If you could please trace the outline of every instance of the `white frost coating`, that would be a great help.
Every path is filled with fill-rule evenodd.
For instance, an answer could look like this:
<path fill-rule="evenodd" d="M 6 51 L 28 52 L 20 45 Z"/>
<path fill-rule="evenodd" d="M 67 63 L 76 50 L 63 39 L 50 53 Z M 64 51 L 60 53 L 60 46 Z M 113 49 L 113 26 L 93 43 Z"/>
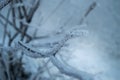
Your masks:
<path fill-rule="evenodd" d="M 20 41 L 18 42 L 21 47 L 21 48 L 24 52 L 25 54 L 29 56 L 34 58 L 38 58 L 45 57 L 44 54 L 46 53 L 36 50 L 35 48 L 35 51 L 32 47 L 25 44 Z"/>
<path fill-rule="evenodd" d="M 64 63 L 56 58 L 57 58 L 54 56 L 53 55 L 48 56 L 50 57 L 51 62 L 59 69 L 60 72 L 62 72 L 62 73 L 70 76 L 72 76 L 81 80 L 94 80 L 92 75 L 86 72 L 81 71 L 77 70 L 71 67 L 72 67 Z M 35 58 L 34 55 L 38 55 L 38 56 L 41 55 L 41 52 L 39 52 L 39 55 L 38 54 L 36 54 L 37 53 L 37 50 L 34 51 L 34 52 L 30 52 L 32 49 L 27 47 L 26 45 L 20 45 L 26 48 L 26 50 L 28 50 L 32 55 L 30 57 L 34 57 Z M 55 48 L 56 50 L 53 51 L 54 54 L 56 52 L 57 53 L 62 48 L 62 46 L 57 48 Z M 40 56 L 39 58 L 43 56 Z M 64 40 L 65 42 L 66 40 Z M 56 51 L 54 52 L 54 51 Z M 34 53 L 35 52 L 35 53 Z"/>
<path fill-rule="evenodd" d="M 21 47 L 23 47 L 23 49 L 24 49 L 26 54 L 31 57 L 36 58 L 38 58 L 49 57 L 52 63 L 58 68 L 60 72 L 69 76 L 75 77 L 76 78 L 80 80 L 94 80 L 93 77 L 94 76 L 86 72 L 77 70 L 61 61 L 57 59 L 58 58 L 54 55 L 59 52 L 59 49 L 60 51 L 62 47 L 64 47 L 65 42 L 70 39 L 74 37 L 76 37 L 76 33 L 75 35 L 76 32 L 74 34 L 74 31 L 76 31 L 79 32 L 76 30 L 74 30 L 70 32 L 71 33 L 66 34 L 66 35 L 63 40 L 62 40 L 59 42 L 54 46 L 53 47 L 50 51 L 45 51 L 45 52 L 38 50 L 34 49 L 31 47 L 19 41 L 20 42 L 18 42 Z M 77 35 L 78 38 L 78 33 Z"/>
<path fill-rule="evenodd" d="M 57 44 L 52 47 L 53 48 L 47 51 L 39 50 L 35 49 L 32 47 L 25 44 L 20 41 L 18 42 L 20 46 L 23 46 L 20 48 L 24 50 L 22 51 L 24 51 L 26 55 L 36 58 L 45 57 L 49 57 L 49 56 L 57 53 L 57 49 L 58 51 L 62 46 L 63 48 L 63 46 L 65 43 L 69 38 L 70 37 L 66 37 L 61 41 L 57 43 Z"/>
<path fill-rule="evenodd" d="M 49 56 L 54 54 L 55 55 L 60 48 L 61 50 L 61 47 L 63 47 L 66 41 L 74 37 L 78 37 L 81 31 L 79 32 L 80 31 L 76 29 L 75 31 L 74 28 L 71 32 L 70 30 L 68 34 L 67 32 L 63 40 L 60 41 L 55 44 L 52 44 L 52 48 L 50 50 L 46 51 L 41 50 L 41 51 L 33 48 L 33 47 L 26 45 L 20 41 L 18 42 L 21 47 L 22 45 L 21 49 L 22 47 L 23 51 L 25 51 L 25 54 L 32 57 L 36 58 L 45 57 L 49 57 Z M 34 54 L 33 55 L 33 53 L 34 53 Z"/>

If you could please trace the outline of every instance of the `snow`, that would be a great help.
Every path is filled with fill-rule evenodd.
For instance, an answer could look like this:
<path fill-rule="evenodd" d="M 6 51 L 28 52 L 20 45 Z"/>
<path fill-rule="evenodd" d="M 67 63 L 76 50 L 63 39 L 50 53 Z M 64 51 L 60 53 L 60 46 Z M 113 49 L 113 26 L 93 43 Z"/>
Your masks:
<path fill-rule="evenodd" d="M 120 19 L 119 16 L 119 1 L 109 0 L 96 0 L 97 4 L 98 3 L 96 8 L 89 14 L 84 23 L 87 24 L 87 28 L 90 33 L 89 33 L 87 38 L 83 38 L 83 40 L 82 41 L 78 40 L 77 39 L 70 42 L 68 42 L 72 45 L 67 49 L 71 51 L 72 50 L 71 54 L 74 57 L 67 62 L 76 68 L 78 68 L 79 70 L 83 69 L 82 70 L 95 74 L 96 74 L 96 80 L 116 80 L 120 79 L 119 75 L 120 70 L 119 72 L 120 65 L 118 64 L 120 60 L 119 58 L 120 57 L 116 58 L 116 54 L 118 57 L 120 55 L 119 50 L 120 46 L 119 43 L 120 38 L 119 33 L 120 28 L 119 27 L 120 24 L 119 23 Z M 69 20 L 66 26 L 65 27 L 69 28 L 73 26 L 73 27 L 77 25 L 78 24 L 80 19 L 85 12 L 85 11 L 93 1 L 94 0 L 88 1 L 90 0 L 83 0 L 85 1 L 79 0 L 65 0 L 58 9 L 54 11 L 55 10 L 54 9 L 59 2 L 63 0 L 59 0 L 55 2 L 57 4 L 53 4 L 53 2 L 51 2 L 56 0 L 51 0 L 53 1 L 44 1 L 43 0 L 44 4 L 38 11 L 40 10 L 41 12 L 42 17 L 44 18 L 43 21 L 43 23 L 45 18 L 46 20 L 46 15 L 52 14 L 51 15 L 44 24 L 41 23 L 41 30 L 45 30 L 45 32 L 52 33 L 52 31 L 56 31 L 54 30 L 59 28 L 58 27 L 68 20 Z M 53 14 L 49 13 L 53 11 L 55 12 Z M 50 28 L 52 29 L 48 29 L 48 25 Z M 59 25 L 59 26 L 56 25 L 60 24 Z M 39 34 L 41 32 L 40 30 Z M 70 55 L 69 52 L 68 55 Z M 44 7 L 43 9 L 41 8 Z M 62 53 L 65 54 L 67 53 Z M 117 41 L 117 45 L 116 43 Z M 98 72 L 98 76 L 97 74 Z"/>
<path fill-rule="evenodd" d="M 33 31 L 33 30 L 37 28 L 38 30 L 37 36 L 38 35 L 50 35 L 58 30 L 64 25 L 64 27 L 62 27 L 66 30 L 72 27 L 80 26 L 78 25 L 80 21 L 80 20 L 89 6 L 93 1 L 97 1 L 97 5 L 95 9 L 88 15 L 83 23 L 83 25 L 87 25 L 86 26 L 82 28 L 88 30 L 87 36 L 82 37 L 80 38 L 76 38 L 67 42 L 71 45 L 70 46 L 66 48 L 69 52 L 60 51 L 60 54 L 70 56 L 70 59 L 66 62 L 68 63 L 72 66 L 80 70 L 82 70 L 91 73 L 95 75 L 95 80 L 119 80 L 120 78 L 119 73 L 120 75 L 120 64 L 119 66 L 120 58 L 120 34 L 119 36 L 120 28 L 120 12 L 119 8 L 120 2 L 119 0 L 41 0 L 41 4 L 36 13 L 32 21 L 31 25 L 35 26 L 30 28 L 28 33 Z M 52 38 L 45 40 L 41 40 L 37 42 L 33 41 L 31 44 L 42 42 L 42 43 L 47 42 L 53 42 L 57 40 L 62 37 L 60 37 L 52 36 Z M 37 66 L 36 68 L 37 64 L 36 60 L 32 60 L 25 60 L 29 62 L 25 62 L 27 63 L 31 63 L 31 61 L 33 61 L 32 63 L 36 66 L 32 66 L 31 64 L 26 65 L 26 70 L 27 69 L 29 65 L 31 66 L 31 72 L 36 72 Z M 4 30 L 0 29 L 0 33 Z M 2 13 L 6 12 L 3 9 Z M 2 37 L 1 33 L 0 37 Z"/>

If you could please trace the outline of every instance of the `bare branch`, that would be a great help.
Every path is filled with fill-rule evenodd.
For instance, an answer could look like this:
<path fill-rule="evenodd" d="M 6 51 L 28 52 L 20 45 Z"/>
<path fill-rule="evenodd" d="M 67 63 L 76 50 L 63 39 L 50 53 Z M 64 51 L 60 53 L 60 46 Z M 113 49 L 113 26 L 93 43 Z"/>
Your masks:
<path fill-rule="evenodd" d="M 31 8 L 28 15 L 27 16 L 27 21 L 28 23 L 31 22 L 33 16 L 39 6 L 40 2 L 40 0 L 36 0 L 34 6 L 33 4 L 33 8 L 32 6 Z"/>
<path fill-rule="evenodd" d="M 23 33 L 23 31 L 18 28 L 16 27 L 18 26 L 14 26 L 14 25 L 11 21 L 7 20 L 0 12 L 0 17 L 6 21 L 12 26 L 13 26 L 14 29 L 20 33 Z M 28 34 L 26 32 L 25 36 L 31 39 L 32 37 Z"/>
<path fill-rule="evenodd" d="M 79 24 L 82 24 L 84 20 L 95 7 L 96 7 L 97 3 L 95 2 L 93 2 L 88 8 L 85 13 L 81 19 Z"/>
<path fill-rule="evenodd" d="M 7 15 L 7 20 L 4 26 L 4 30 L 3 39 L 3 46 L 5 44 L 5 40 L 7 32 L 8 21 L 9 19 L 11 8 L 9 8 Z M 8 34 L 9 39 L 10 38 L 10 34 Z"/>
<path fill-rule="evenodd" d="M 0 10 L 6 6 L 6 5 L 10 3 L 11 0 L 3 0 L 1 1 L 0 2 Z"/>
<path fill-rule="evenodd" d="M 24 15 L 24 16 L 27 20 L 27 11 L 24 4 L 22 5 L 24 6 L 20 7 L 23 11 Z M 23 2 L 22 0 L 16 0 L 19 1 L 20 3 L 24 3 Z"/>

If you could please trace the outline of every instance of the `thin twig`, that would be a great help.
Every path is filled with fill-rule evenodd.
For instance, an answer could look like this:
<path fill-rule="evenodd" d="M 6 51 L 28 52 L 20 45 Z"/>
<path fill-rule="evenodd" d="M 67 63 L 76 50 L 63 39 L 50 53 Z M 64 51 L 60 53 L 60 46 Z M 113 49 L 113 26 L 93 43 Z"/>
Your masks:
<path fill-rule="evenodd" d="M 82 24 L 85 19 L 94 8 L 96 7 L 97 3 L 95 2 L 93 2 L 88 8 L 85 13 L 81 19 L 79 24 Z"/>
<path fill-rule="evenodd" d="M 0 10 L 3 8 L 11 2 L 11 0 L 4 0 L 0 1 Z"/>
<path fill-rule="evenodd" d="M 20 8 L 23 10 L 24 16 L 26 19 L 27 19 L 27 11 L 25 7 L 25 5 L 24 5 Z M 17 0 L 21 3 L 23 3 L 23 1 L 21 0 Z M 27 20 L 26 20 L 26 21 L 27 21 Z"/>
<path fill-rule="evenodd" d="M 17 32 L 22 33 L 24 32 L 20 29 L 16 27 L 18 26 L 14 26 L 14 25 L 11 21 L 7 20 L 0 12 L 0 17 L 9 23 Z M 25 33 L 25 36 L 29 38 L 29 39 L 33 39 L 32 38 L 29 34 Z"/>
<path fill-rule="evenodd" d="M 30 23 L 34 14 L 38 8 L 40 3 L 40 0 L 35 0 L 35 4 L 34 4 L 32 8 L 31 6 L 31 8 L 28 15 L 27 16 L 27 22 Z"/>
<path fill-rule="evenodd" d="M 10 7 L 7 14 L 7 21 L 4 26 L 4 30 L 3 39 L 3 46 L 5 44 L 5 40 L 7 32 L 8 21 L 9 19 L 11 8 L 12 7 Z M 8 34 L 9 39 L 10 37 L 10 35 Z"/>

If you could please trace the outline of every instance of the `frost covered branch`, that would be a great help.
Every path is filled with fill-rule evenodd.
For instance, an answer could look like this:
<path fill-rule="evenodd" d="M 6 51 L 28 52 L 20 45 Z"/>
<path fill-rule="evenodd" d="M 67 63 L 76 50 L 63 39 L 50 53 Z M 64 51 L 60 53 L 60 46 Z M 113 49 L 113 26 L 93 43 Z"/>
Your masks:
<path fill-rule="evenodd" d="M 74 35 L 73 32 L 70 32 L 69 35 L 67 34 L 64 39 L 57 43 L 59 44 L 56 46 L 52 45 L 55 46 L 49 51 L 44 51 L 46 52 L 38 50 L 33 48 L 33 47 L 28 46 L 25 44 L 19 41 L 20 42 L 18 42 L 21 47 L 24 48 L 24 52 L 25 50 L 25 49 L 29 52 L 25 52 L 28 56 L 35 58 L 42 58 L 46 57 L 50 58 L 51 61 L 54 65 L 55 66 L 59 69 L 60 72 L 69 76 L 75 77 L 76 78 L 80 80 L 93 80 L 93 76 L 90 74 L 86 72 L 77 70 L 69 65 L 64 63 L 65 62 L 60 61 L 55 55 L 56 54 L 60 51 L 62 47 L 64 47 L 65 42 L 70 39 L 74 37 L 75 37 L 75 33 Z"/>
<path fill-rule="evenodd" d="M 33 53 L 28 53 L 28 54 L 26 53 L 28 55 L 32 57 L 38 58 L 37 57 L 40 58 L 40 57 L 48 57 L 52 55 L 55 55 L 58 51 L 59 50 L 66 45 L 65 44 L 69 39 L 75 38 L 75 37 L 81 36 L 82 30 L 79 30 L 79 29 L 73 29 L 65 33 L 65 35 L 64 38 L 61 41 L 56 42 L 56 44 L 53 43 L 50 43 L 50 46 L 48 45 L 50 47 L 50 50 L 47 51 L 40 51 L 40 50 L 37 50 L 30 46 L 29 46 L 20 41 L 18 42 L 19 45 L 22 46 L 23 49 Z M 42 44 L 42 47 L 44 45 L 46 46 L 46 44 Z M 35 54 L 33 54 L 34 52 Z M 84 31 L 84 30 L 83 30 Z M 85 33 L 85 32 L 84 32 Z M 51 46 L 52 45 L 52 46 Z"/>
<path fill-rule="evenodd" d="M 69 22 L 72 18 L 73 16 L 67 19 L 63 25 L 61 25 L 61 27 L 63 31 L 56 31 L 55 33 L 45 36 L 36 36 L 37 32 L 36 30 L 33 34 L 33 35 L 28 33 L 27 30 L 28 32 L 29 27 L 31 27 L 31 23 L 34 15 L 39 6 L 40 2 L 40 0 L 33 0 L 34 4 L 29 4 L 28 2 L 26 7 L 26 3 L 23 2 L 26 0 L 10 0 L 12 1 L 9 7 L 10 7 L 10 11 L 8 14 L 9 16 L 11 11 L 12 14 L 11 14 L 12 19 L 9 19 L 7 15 L 7 19 L 6 16 L 4 14 L 0 13 L 0 22 L 3 26 L 5 30 L 4 33 L 5 37 L 3 40 L 3 45 L 0 46 L 0 68 L 3 70 L 0 70 L 0 74 L 4 75 L 3 76 L 2 78 L 0 75 L 0 80 L 4 77 L 4 80 L 18 80 L 16 79 L 24 80 L 28 79 L 29 75 L 31 78 L 31 74 L 26 73 L 28 72 L 23 72 L 25 71 L 23 67 L 25 63 L 22 62 L 23 58 L 27 59 L 26 58 L 26 55 L 35 59 L 38 58 L 45 60 L 43 59 L 49 59 L 49 62 L 52 62 L 52 67 L 54 66 L 62 73 L 66 75 L 71 76 L 80 80 L 93 80 L 93 76 L 90 74 L 86 72 L 79 70 L 76 69 L 72 67 L 66 63 L 61 59 L 57 57 L 58 54 L 62 48 L 66 47 L 66 42 L 71 39 L 74 38 L 82 36 L 85 32 L 86 35 L 87 31 L 86 30 L 82 30 L 78 28 L 79 26 L 76 28 L 74 28 L 63 30 L 64 28 Z M 50 68 L 48 64 L 48 63 L 43 62 L 44 66 L 41 67 L 41 64 L 39 65 L 41 70 L 37 69 L 39 70 L 32 80 L 39 79 L 36 77 L 41 77 L 40 80 L 45 80 L 47 79 L 52 80 L 57 78 L 54 78 L 59 76 L 53 75 L 50 71 L 49 73 Z M 63 39 L 55 42 L 42 43 L 38 44 L 38 47 L 43 48 L 43 49 L 36 49 L 36 45 L 34 44 L 31 45 L 29 44 L 28 43 L 33 40 L 40 39 L 48 39 L 52 34 L 52 38 L 54 36 L 60 35 L 62 34 Z M 59 8 L 60 8 L 63 3 L 66 1 L 62 0 L 61 1 L 57 6 L 44 21 L 46 22 L 49 17 L 54 14 L 55 11 Z M 96 3 L 93 3 L 88 9 L 84 15 L 83 19 L 88 16 L 89 13 L 93 10 L 96 5 Z M 50 78 L 44 77 L 41 75 L 43 71 L 46 71 L 49 75 Z M 14 31 L 14 33 L 6 26 L 9 25 Z M 8 42 L 7 47 L 3 46 L 7 43 L 4 42 Z M 14 41 L 18 41 L 17 45 L 16 43 L 15 45 Z M 64 76 L 61 77 L 64 78 Z M 28 4 L 30 5 L 29 7 Z M 18 57 L 19 54 L 19 59 Z"/>
<path fill-rule="evenodd" d="M 31 47 L 26 45 L 20 41 L 17 43 L 21 46 L 22 46 L 23 49 L 29 51 L 29 53 L 26 53 L 27 55 L 35 58 L 48 57 L 52 56 L 50 55 L 55 55 L 59 49 L 60 49 L 64 46 L 65 42 L 70 38 L 66 36 L 63 40 L 57 43 L 55 44 L 57 45 L 53 45 L 51 50 L 45 51 L 35 50 L 37 49 L 31 48 Z M 31 53 L 30 54 L 30 52 L 31 52 Z M 34 53 L 34 54 L 33 55 L 33 53 Z"/>
<path fill-rule="evenodd" d="M 36 36 L 36 34 L 32 35 L 27 33 L 27 28 L 23 30 L 22 28 L 23 28 L 30 26 L 30 24 L 34 15 L 35 11 L 36 13 L 37 7 L 35 10 L 31 10 L 33 11 L 32 14 L 30 22 L 26 22 L 26 24 L 21 18 L 22 15 L 22 18 L 25 18 L 25 11 L 28 12 L 28 9 L 22 11 L 21 6 L 18 7 L 15 6 L 19 3 L 20 0 L 2 0 L 4 2 L 2 2 L 3 4 L 1 5 L 1 0 L 0 2 L 0 10 L 1 10 L 1 6 L 5 7 L 4 6 L 10 1 L 11 1 L 10 6 L 9 4 L 8 9 L 7 16 L 5 16 L 5 14 L 1 11 L 0 14 L 0 22 L 2 26 L 3 30 L 4 28 L 3 37 L 3 41 L 1 45 L 0 43 L 0 80 L 19 80 L 17 79 L 23 80 L 27 80 L 29 78 L 30 74 L 28 71 L 28 73 L 24 70 L 23 65 L 24 67 L 23 59 L 24 55 L 23 57 L 23 52 L 19 50 L 19 48 L 15 46 L 15 45 L 14 41 L 21 38 L 21 41 L 23 38 L 25 42 L 31 41 L 36 39 L 40 39 L 44 37 L 45 36 Z M 20 7 L 20 11 L 22 12 L 19 12 L 19 7 Z M 19 25 L 19 23 L 22 23 L 22 25 Z M 19 36 L 19 34 L 21 35 L 23 36 Z M 32 7 L 33 6 L 29 7 L 32 8 Z M 20 16 L 20 17 L 17 16 L 21 15 Z M 22 21 L 19 21 L 20 19 Z M 39 6 L 38 4 L 37 6 Z M 25 40 L 24 38 L 25 36 Z M 18 19 L 19 17 L 19 20 Z M 10 27 L 12 28 L 9 28 Z M 17 53 L 19 54 L 16 54 Z"/>

